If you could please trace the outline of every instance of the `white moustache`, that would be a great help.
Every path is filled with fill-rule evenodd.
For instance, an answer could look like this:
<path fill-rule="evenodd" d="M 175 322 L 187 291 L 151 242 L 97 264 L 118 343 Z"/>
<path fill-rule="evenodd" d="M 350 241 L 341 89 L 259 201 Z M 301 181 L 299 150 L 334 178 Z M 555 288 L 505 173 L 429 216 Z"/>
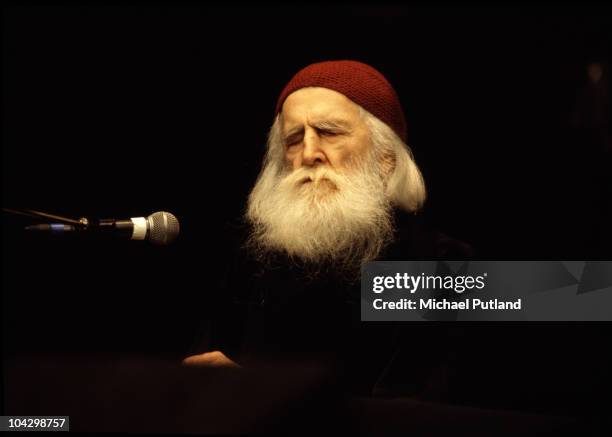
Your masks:
<path fill-rule="evenodd" d="M 284 178 L 281 183 L 300 188 L 311 183 L 315 188 L 320 186 L 322 183 L 327 184 L 331 184 L 335 189 L 339 189 L 343 184 L 346 178 L 331 169 L 320 167 L 314 169 L 310 168 L 300 168 L 295 170 Z"/>

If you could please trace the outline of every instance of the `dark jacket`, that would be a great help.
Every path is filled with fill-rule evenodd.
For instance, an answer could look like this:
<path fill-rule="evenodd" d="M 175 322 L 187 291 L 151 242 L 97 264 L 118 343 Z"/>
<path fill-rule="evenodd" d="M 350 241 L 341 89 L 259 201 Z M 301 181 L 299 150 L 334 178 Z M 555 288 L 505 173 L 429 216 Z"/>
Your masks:
<path fill-rule="evenodd" d="M 360 281 L 350 281 L 331 270 L 312 279 L 307 266 L 279 257 L 267 267 L 254 261 L 240 244 L 246 237 L 247 227 L 238 224 L 231 227 L 230 234 L 238 237 L 234 243 L 236 247 L 226 274 L 216 297 L 214 314 L 204 327 L 202 334 L 192 352 L 197 353 L 213 350 L 220 350 L 233 360 L 243 364 L 265 360 L 316 360 L 330 366 L 339 376 L 342 384 L 349 392 L 368 395 L 384 376 L 387 368 L 399 349 L 407 347 L 419 351 L 418 372 L 429 372 L 441 359 L 441 342 L 445 341 L 446 333 L 439 324 L 411 323 L 411 329 L 397 322 L 360 322 Z M 403 260 L 464 259 L 473 256 L 470 246 L 439 233 L 427 230 L 418 217 L 397 211 L 395 215 L 396 239 L 378 258 L 382 260 Z"/>

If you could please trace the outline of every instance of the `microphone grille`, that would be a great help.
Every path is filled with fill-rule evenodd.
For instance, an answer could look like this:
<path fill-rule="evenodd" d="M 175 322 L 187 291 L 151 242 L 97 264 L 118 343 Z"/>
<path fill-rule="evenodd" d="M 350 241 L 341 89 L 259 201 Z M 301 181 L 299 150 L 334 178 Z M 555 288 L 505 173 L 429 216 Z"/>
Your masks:
<path fill-rule="evenodd" d="M 156 212 L 147 217 L 149 225 L 149 238 L 152 243 L 162 245 L 166 245 L 172 243 L 179 234 L 180 228 L 178 220 L 173 214 L 161 210 L 160 212 Z"/>

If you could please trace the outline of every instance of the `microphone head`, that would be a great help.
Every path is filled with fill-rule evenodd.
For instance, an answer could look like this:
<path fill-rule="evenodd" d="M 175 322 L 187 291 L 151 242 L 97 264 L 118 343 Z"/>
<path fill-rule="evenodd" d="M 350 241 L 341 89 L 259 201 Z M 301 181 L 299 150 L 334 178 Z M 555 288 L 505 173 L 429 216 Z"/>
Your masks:
<path fill-rule="evenodd" d="M 152 243 L 160 245 L 167 245 L 173 242 L 179 234 L 180 228 L 178 220 L 173 214 L 163 211 L 152 213 L 147 218 L 148 226 L 149 230 L 148 237 Z"/>

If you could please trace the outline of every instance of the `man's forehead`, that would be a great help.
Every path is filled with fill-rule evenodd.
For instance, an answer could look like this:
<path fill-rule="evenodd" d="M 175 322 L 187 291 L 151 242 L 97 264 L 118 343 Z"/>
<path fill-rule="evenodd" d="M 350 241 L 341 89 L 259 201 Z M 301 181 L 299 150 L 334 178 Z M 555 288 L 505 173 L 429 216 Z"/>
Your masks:
<path fill-rule="evenodd" d="M 314 123 L 322 121 L 335 121 L 348 124 L 358 115 L 359 111 L 357 105 L 345 96 L 335 91 L 324 88 L 313 87 L 300 89 L 288 96 L 283 105 L 281 113 L 281 117 L 284 125 L 289 126 L 296 124 L 301 124 L 305 122 Z"/>

